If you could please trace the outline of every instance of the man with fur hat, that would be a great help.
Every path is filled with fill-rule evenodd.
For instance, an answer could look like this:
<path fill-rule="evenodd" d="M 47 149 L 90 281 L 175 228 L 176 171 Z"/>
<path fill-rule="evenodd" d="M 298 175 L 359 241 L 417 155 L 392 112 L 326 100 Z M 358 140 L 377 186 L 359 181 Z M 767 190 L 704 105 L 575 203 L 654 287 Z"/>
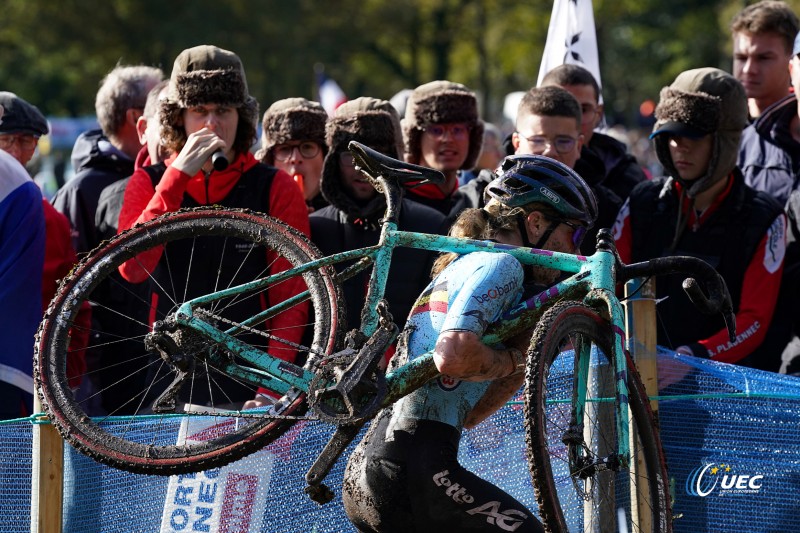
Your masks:
<path fill-rule="evenodd" d="M 405 157 L 407 162 L 424 166 L 438 170 L 444 174 L 446 180 L 441 184 L 429 184 L 408 188 L 408 198 L 435 208 L 452 221 L 465 207 L 475 207 L 467 196 L 459 193 L 458 171 L 473 169 L 482 149 L 484 123 L 479 119 L 477 100 L 473 92 L 463 85 L 449 81 L 437 80 L 419 86 L 409 96 L 402 125 L 406 151 Z"/>
<path fill-rule="evenodd" d="M 669 176 L 665 179 L 643 182 L 636 186 L 620 211 L 614 229 L 614 236 L 623 262 L 636 262 L 666 255 L 687 255 L 703 259 L 716 268 L 728 286 L 736 315 L 736 342 L 731 343 L 720 316 L 702 315 L 690 302 L 681 287 L 683 276 L 660 277 L 657 287 L 660 314 L 658 342 L 679 352 L 720 361 L 754 366 L 757 362 L 745 359 L 761 344 L 771 320 L 781 278 L 786 242 L 786 218 L 781 207 L 768 195 L 747 186 L 736 164 L 737 152 L 742 131 L 748 120 L 747 103 L 744 88 L 733 76 L 713 67 L 682 72 L 671 85 L 662 89 L 652 137 L 658 157 Z M 670 379 L 662 374 L 661 386 L 669 385 Z M 681 374 L 672 373 L 673 381 Z"/>
<path fill-rule="evenodd" d="M 301 188 L 310 213 L 328 205 L 320 192 L 320 183 L 324 158 L 327 153 L 327 146 L 325 142 L 325 127 L 328 116 L 321 104 L 301 98 L 288 98 L 274 102 L 263 115 L 261 148 L 255 156 L 264 163 L 287 172 Z"/>
<path fill-rule="evenodd" d="M 309 230 L 307 210 L 299 189 L 288 174 L 259 162 L 249 151 L 256 139 L 258 108 L 256 100 L 250 95 L 242 63 L 235 53 L 209 45 L 202 45 L 182 51 L 175 60 L 166 96 L 160 103 L 160 118 L 164 145 L 172 154 L 164 161 L 166 169 L 155 188 L 150 176 L 143 168 L 134 173 L 126 190 L 119 220 L 120 231 L 183 207 L 218 205 L 234 208 L 244 208 L 266 213 L 308 234 Z M 132 282 L 142 282 L 156 268 L 161 256 L 144 254 L 120 268 L 123 277 Z M 278 317 L 272 327 L 289 329 L 296 338 L 288 340 L 299 341 L 307 318 L 307 310 L 298 308 L 294 317 Z M 283 301 L 306 288 L 301 280 L 290 280 L 269 290 L 266 299 L 272 304 Z M 255 392 L 232 381 L 218 384 L 232 402 L 251 399 Z M 191 279 L 190 296 L 213 292 L 217 272 L 211 271 L 204 279 Z M 211 158 L 216 151 L 221 151 L 230 163 L 224 170 L 215 170 Z M 208 399 L 204 397 L 206 385 L 195 387 L 192 402 L 203 403 Z M 260 268 L 275 273 L 283 266 L 268 262 L 266 255 Z M 249 303 L 249 317 L 262 309 L 258 298 Z M 297 355 L 293 350 L 275 351 L 292 360 Z M 196 264 L 202 264 L 202 258 L 194 258 Z"/>
<path fill-rule="evenodd" d="M 390 102 L 366 97 L 361 97 L 341 105 L 327 124 L 326 139 L 329 150 L 324 162 L 321 186 L 323 195 L 330 205 L 312 214 L 310 218 L 312 239 L 325 255 L 377 244 L 380 234 L 380 222 L 386 207 L 385 198 L 354 167 L 353 158 L 347 147 L 350 140 L 355 140 L 391 157 L 400 159 L 402 151 L 402 139 L 398 115 Z M 389 274 L 386 295 L 394 318 L 401 329 L 417 296 L 430 281 L 430 272 L 435 256 L 430 252 L 405 248 L 395 250 Z M 436 210 L 404 198 L 400 206 L 398 230 L 435 233 L 442 227 L 444 216 Z M 345 298 L 348 303 L 347 315 L 350 327 L 357 327 L 368 280 L 366 276 L 358 276 L 344 284 Z"/>

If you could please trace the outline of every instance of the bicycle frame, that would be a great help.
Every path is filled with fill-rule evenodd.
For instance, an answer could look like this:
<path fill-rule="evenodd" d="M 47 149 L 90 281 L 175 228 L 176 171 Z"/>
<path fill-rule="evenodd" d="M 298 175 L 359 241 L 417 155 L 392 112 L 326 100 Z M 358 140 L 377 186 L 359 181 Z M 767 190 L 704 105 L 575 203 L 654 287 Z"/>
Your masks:
<path fill-rule="evenodd" d="M 615 255 L 612 244 L 589 257 L 508 245 L 492 242 L 397 230 L 398 207 L 400 200 L 399 185 L 382 180 L 380 184 L 386 192 L 387 210 L 378 245 L 343 252 L 314 260 L 283 272 L 187 301 L 175 313 L 176 323 L 193 329 L 237 355 L 256 368 L 249 368 L 229 362 L 217 362 L 230 375 L 284 393 L 294 387 L 307 392 L 316 373 L 311 370 L 294 365 L 253 347 L 233 336 L 238 327 L 224 332 L 196 316 L 195 309 L 219 299 L 262 289 L 273 283 L 308 272 L 319 267 L 357 261 L 348 273 L 359 272 L 373 264 L 366 301 L 362 309 L 361 332 L 369 337 L 378 329 L 377 305 L 384 297 L 393 250 L 398 247 L 463 254 L 479 251 L 511 254 L 523 264 L 555 269 L 573 274 L 546 290 L 527 299 L 508 311 L 483 340 L 490 345 L 501 342 L 515 332 L 532 327 L 549 304 L 560 298 L 580 300 L 600 311 L 609 321 L 613 330 L 618 446 L 618 459 L 626 466 L 629 462 L 629 428 L 627 376 L 624 352 L 624 323 L 622 307 L 615 295 Z M 388 393 L 381 404 L 384 408 L 438 375 L 430 351 L 386 375 Z M 582 420 L 587 394 L 589 367 L 589 353 L 576 354 L 575 391 L 573 421 Z M 247 320 L 243 325 L 251 326 L 292 304 L 302 301 L 308 293 L 302 293 Z"/>

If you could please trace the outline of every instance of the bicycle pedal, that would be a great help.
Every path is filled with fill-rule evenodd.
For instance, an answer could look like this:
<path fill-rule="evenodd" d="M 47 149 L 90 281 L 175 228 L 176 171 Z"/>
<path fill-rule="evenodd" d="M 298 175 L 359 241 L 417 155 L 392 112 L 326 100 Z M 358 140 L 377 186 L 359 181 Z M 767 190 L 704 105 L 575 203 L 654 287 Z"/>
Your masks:
<path fill-rule="evenodd" d="M 318 504 L 323 505 L 332 501 L 335 495 L 333 491 L 324 484 L 317 485 L 309 485 L 304 488 L 304 492 L 309 495 L 310 499 Z"/>

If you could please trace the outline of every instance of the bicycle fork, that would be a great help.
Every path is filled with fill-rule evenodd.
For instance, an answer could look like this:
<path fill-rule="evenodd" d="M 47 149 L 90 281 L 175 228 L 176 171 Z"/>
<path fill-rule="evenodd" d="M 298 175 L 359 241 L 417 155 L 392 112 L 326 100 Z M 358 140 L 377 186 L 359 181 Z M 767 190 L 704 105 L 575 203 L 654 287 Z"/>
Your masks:
<path fill-rule="evenodd" d="M 613 370 L 612 381 L 608 391 L 602 389 L 602 378 L 597 385 L 590 384 L 591 369 L 591 343 L 582 343 L 578 346 L 574 346 L 575 356 L 573 378 L 574 382 L 572 403 L 573 407 L 570 417 L 570 426 L 562 436 L 562 441 L 569 449 L 570 473 L 573 479 L 589 480 L 599 472 L 610 470 L 615 471 L 628 467 L 630 462 L 628 378 L 624 347 L 624 332 L 619 325 L 622 321 L 621 306 L 613 304 L 607 292 L 600 290 L 593 290 L 586 296 L 586 302 L 596 308 L 607 309 L 613 333 L 613 354 L 610 354 L 608 363 Z M 598 438 L 595 433 L 603 428 L 588 428 L 583 425 L 587 409 L 602 409 L 603 398 L 610 395 L 613 403 L 616 442 L 608 443 L 607 454 L 593 455 L 586 443 Z M 598 402 L 588 402 L 589 390 L 593 386 L 599 387 L 604 394 L 598 394 Z"/>

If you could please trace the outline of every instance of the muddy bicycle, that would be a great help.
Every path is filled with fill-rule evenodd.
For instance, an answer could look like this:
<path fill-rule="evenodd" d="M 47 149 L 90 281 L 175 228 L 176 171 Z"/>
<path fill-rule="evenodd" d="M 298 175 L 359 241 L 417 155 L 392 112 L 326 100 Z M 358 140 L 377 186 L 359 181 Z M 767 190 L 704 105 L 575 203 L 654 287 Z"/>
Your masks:
<path fill-rule="evenodd" d="M 398 205 L 405 183 L 441 181 L 439 172 L 391 159 L 356 142 L 349 144 L 358 167 L 386 197 L 387 208 L 378 245 L 323 257 L 303 234 L 261 213 L 205 208 L 175 212 L 125 231 L 89 254 L 64 281 L 49 308 L 37 337 L 34 371 L 38 390 L 49 419 L 73 447 L 100 462 L 130 472 L 160 475 L 189 473 L 222 466 L 265 447 L 302 419 L 334 423 L 337 429 L 306 475 L 308 495 L 322 503 L 333 497 L 322 481 L 350 442 L 377 412 L 438 375 L 430 353 L 384 374 L 379 363 L 399 333 L 383 298 L 392 251 L 398 247 L 461 253 L 479 251 L 511 254 L 523 264 L 558 269 L 570 275 L 547 290 L 522 301 L 491 326 L 483 340 L 491 346 L 533 327 L 523 397 L 529 464 L 542 522 L 553 531 L 567 530 L 563 507 L 581 504 L 585 524 L 602 523 L 602 529 L 636 531 L 671 531 L 668 479 L 663 451 L 642 382 L 624 348 L 623 307 L 615 295 L 616 284 L 635 277 L 673 273 L 692 275 L 685 283 L 688 295 L 706 312 L 723 312 L 732 334 L 733 316 L 725 284 L 708 264 L 693 258 L 668 257 L 631 265 L 621 265 L 608 230 L 599 232 L 597 253 L 588 257 L 481 241 L 397 230 Z M 74 394 L 67 373 L 68 347 L 77 312 L 86 302 L 97 307 L 96 290 L 118 282 L 120 267 L 136 268 L 143 253 L 162 254 L 156 271 L 145 271 L 150 290 L 147 296 L 136 293 L 142 308 L 136 312 L 103 302 L 104 310 L 131 324 L 130 335 L 111 338 L 92 331 L 90 337 L 107 352 L 137 353 L 141 373 L 118 379 L 98 392 L 125 396 L 120 411 L 90 417 L 92 398 Z M 370 282 L 358 329 L 346 332 L 341 282 L 370 268 Z M 264 409 L 240 410 L 221 383 L 231 381 L 247 390 L 251 398 L 264 389 L 279 399 Z M 177 438 L 179 421 L 188 417 L 214 420 L 214 432 L 191 442 Z M 212 293 L 192 294 L 194 271 L 218 273 Z M 253 256 L 286 263 L 278 274 L 246 266 Z M 289 297 L 274 303 L 265 295 L 282 284 L 302 285 Z M 646 503 L 647 521 L 630 508 L 638 494 Z M 214 264 L 197 264 L 194 251 L 202 249 L 204 259 L 214 252 Z M 271 328 L 289 313 L 296 328 Z M 641 465 L 632 470 L 632 450 L 637 450 Z M 302 366 L 286 362 L 292 355 L 304 360 Z M 241 268 L 222 267 L 228 260 L 242 264 Z M 566 374 L 551 372 L 556 367 L 569 369 Z M 261 311 L 252 313 L 253 301 Z"/>

